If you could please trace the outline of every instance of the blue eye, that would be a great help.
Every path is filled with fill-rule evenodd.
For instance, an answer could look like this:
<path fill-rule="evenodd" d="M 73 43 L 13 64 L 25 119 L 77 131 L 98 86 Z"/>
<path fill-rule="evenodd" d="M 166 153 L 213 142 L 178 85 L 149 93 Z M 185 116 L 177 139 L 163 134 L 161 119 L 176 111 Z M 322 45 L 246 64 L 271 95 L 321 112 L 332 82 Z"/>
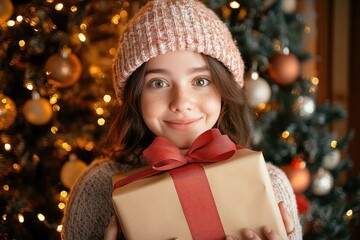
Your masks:
<path fill-rule="evenodd" d="M 194 85 L 199 86 L 208 86 L 206 85 L 210 84 L 210 80 L 209 80 L 205 78 L 201 78 L 197 79 L 194 83 Z"/>
<path fill-rule="evenodd" d="M 165 82 L 166 81 L 160 80 L 155 80 L 151 81 L 149 85 L 154 88 L 163 88 L 168 86 L 170 85 Z"/>

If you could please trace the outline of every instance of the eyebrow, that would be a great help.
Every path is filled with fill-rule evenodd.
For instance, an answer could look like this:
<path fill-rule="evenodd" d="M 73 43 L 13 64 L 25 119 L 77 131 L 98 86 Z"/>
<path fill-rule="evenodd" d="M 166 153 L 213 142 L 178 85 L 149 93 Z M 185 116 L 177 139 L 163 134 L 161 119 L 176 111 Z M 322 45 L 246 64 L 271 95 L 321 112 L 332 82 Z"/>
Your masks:
<path fill-rule="evenodd" d="M 188 72 L 190 74 L 194 73 L 205 72 L 209 71 L 208 65 L 207 67 L 206 65 L 204 66 L 191 68 Z M 155 73 L 168 74 L 169 76 L 169 72 L 167 70 L 159 68 L 153 68 L 155 69 L 150 69 L 146 70 L 145 75 L 148 74 Z"/>

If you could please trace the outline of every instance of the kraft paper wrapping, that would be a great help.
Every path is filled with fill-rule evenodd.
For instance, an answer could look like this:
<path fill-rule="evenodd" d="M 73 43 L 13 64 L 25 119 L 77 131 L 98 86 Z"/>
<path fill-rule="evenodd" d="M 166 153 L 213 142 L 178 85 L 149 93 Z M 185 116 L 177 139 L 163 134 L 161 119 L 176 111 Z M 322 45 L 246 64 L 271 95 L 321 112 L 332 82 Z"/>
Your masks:
<path fill-rule="evenodd" d="M 262 153 L 244 149 L 240 149 L 229 159 L 222 162 L 206 164 L 202 164 L 205 170 L 226 235 L 230 235 L 241 239 L 241 231 L 245 228 L 252 229 L 261 237 L 261 229 L 264 225 L 268 225 L 286 240 L 287 236 L 283 223 Z M 150 239 L 165 240 L 177 238 L 183 240 L 192 239 L 192 237 L 171 177 L 168 172 L 164 172 L 148 178 L 138 180 L 114 190 L 112 198 L 114 207 L 123 232 L 127 240 Z M 113 183 L 134 173 L 134 171 L 123 174 L 114 175 L 112 179 Z M 141 168 L 136 171 L 145 170 Z"/>

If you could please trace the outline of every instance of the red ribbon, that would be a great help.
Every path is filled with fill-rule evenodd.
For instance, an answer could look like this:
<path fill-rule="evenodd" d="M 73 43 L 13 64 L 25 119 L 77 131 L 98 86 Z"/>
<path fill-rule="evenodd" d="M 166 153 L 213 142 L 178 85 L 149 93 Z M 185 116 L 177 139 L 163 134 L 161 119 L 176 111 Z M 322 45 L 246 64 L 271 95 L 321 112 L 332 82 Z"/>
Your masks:
<path fill-rule="evenodd" d="M 170 170 L 189 163 L 217 162 L 225 160 L 231 157 L 236 151 L 237 147 L 230 139 L 227 135 L 222 135 L 218 129 L 210 129 L 202 134 L 197 138 L 195 140 L 183 157 L 175 144 L 164 138 L 160 137 L 155 138 L 151 145 L 146 149 L 144 150 L 143 154 L 148 163 L 153 169 L 162 171 L 166 170 Z"/>
<path fill-rule="evenodd" d="M 164 138 L 160 137 L 155 138 L 153 142 L 148 148 L 144 150 L 143 154 L 148 163 L 153 168 L 135 174 L 120 180 L 114 184 L 114 189 L 134 181 L 157 174 L 162 171 L 170 170 L 170 174 L 174 182 L 175 187 L 192 235 L 193 239 L 210 240 L 219 240 L 225 238 L 225 234 L 207 178 L 204 170 L 200 164 L 187 164 L 192 163 L 217 162 L 226 160 L 232 156 L 240 146 L 234 144 L 227 135 L 222 135 L 218 129 L 210 129 L 199 136 L 194 142 L 184 156 L 181 155 L 180 151 L 175 144 Z"/>

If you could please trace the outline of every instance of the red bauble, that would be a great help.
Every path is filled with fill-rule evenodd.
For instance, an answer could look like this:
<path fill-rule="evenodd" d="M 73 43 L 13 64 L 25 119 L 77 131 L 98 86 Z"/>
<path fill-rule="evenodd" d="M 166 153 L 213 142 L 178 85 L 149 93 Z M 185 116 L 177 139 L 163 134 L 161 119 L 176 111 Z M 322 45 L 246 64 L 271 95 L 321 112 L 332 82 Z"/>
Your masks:
<path fill-rule="evenodd" d="M 295 193 L 301 193 L 305 191 L 308 187 L 310 183 L 311 177 L 310 171 L 306 168 L 306 165 L 304 161 L 300 158 L 295 157 L 291 164 L 286 166 L 282 168 L 285 173 L 287 176 L 292 186 Z"/>
<path fill-rule="evenodd" d="M 296 195 L 296 200 L 298 209 L 298 213 L 300 214 L 304 214 L 309 210 L 310 206 L 310 204 L 307 198 L 302 194 L 296 194 L 295 197 Z"/>
<path fill-rule="evenodd" d="M 289 55 L 281 54 L 276 54 L 270 58 L 270 61 L 268 71 L 269 75 L 274 82 L 280 85 L 288 85 L 292 83 L 296 80 L 299 75 L 300 71 L 300 63 L 296 56 L 293 54 L 287 54 Z"/>

